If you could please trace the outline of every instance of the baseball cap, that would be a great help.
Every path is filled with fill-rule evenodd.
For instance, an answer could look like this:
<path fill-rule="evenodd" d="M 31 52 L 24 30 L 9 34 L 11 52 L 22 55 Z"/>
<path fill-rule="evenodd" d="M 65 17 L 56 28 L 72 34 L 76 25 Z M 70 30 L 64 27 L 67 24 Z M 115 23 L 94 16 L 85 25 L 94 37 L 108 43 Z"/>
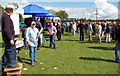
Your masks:
<path fill-rule="evenodd" d="M 31 22 L 32 25 L 36 25 L 36 22 L 34 21 Z"/>

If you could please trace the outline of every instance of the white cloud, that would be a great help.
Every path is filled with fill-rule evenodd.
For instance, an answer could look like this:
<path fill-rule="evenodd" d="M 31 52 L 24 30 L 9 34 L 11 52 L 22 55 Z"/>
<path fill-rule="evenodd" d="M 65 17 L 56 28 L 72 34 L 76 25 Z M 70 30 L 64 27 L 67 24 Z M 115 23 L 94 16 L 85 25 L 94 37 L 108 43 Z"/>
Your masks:
<path fill-rule="evenodd" d="M 94 19 L 95 15 L 96 14 L 92 12 L 95 12 L 95 10 L 86 8 L 68 8 L 54 7 L 48 7 L 44 6 L 46 7 L 42 6 L 48 10 L 50 9 L 54 9 L 56 11 L 65 10 L 68 14 L 70 19 L 71 18 L 88 18 L 86 19 L 90 18 Z"/>
<path fill-rule="evenodd" d="M 98 8 L 98 15 L 99 13 L 98 18 L 99 19 L 114 18 L 118 18 L 118 8 L 110 3 L 107 2 L 112 0 L 109 0 L 91 0 L 92 3 L 94 1 L 95 3 L 95 7 L 93 8 L 64 8 L 58 7 L 44 6 L 40 4 L 37 4 L 37 2 L 43 2 L 45 1 L 40 0 L 42 1 L 35 0 L 33 1 L 35 2 L 31 1 L 32 2 L 48 10 L 49 9 L 54 9 L 55 11 L 64 10 L 68 13 L 69 17 L 80 18 L 88 18 L 95 19 L 95 16 L 96 10 L 94 9 Z M 19 4 L 20 8 L 22 8 L 27 5 L 31 3 L 29 3 L 30 1 L 31 0 L 18 0 L 20 1 L 16 0 L 2 0 L 0 4 L 4 5 L 8 3 L 17 2 Z M 83 1 L 86 2 L 84 1 L 89 2 L 91 1 L 89 0 L 83 0 L 79 1 L 81 0 L 77 1 L 79 0 L 75 0 L 73 1 L 76 2 L 76 1 L 81 2 Z M 50 2 L 52 2 L 50 1 L 54 2 L 58 0 L 46 0 L 45 2 L 48 2 L 46 1 Z M 66 2 L 70 2 L 74 0 L 72 0 L 69 0 L 69 1 L 66 0 Z M 59 1 L 63 1 L 64 2 L 63 0 L 59 0 Z M 113 0 L 114 2 L 115 0 Z M 115 1 L 119 1 L 117 0 Z"/>
<path fill-rule="evenodd" d="M 110 18 L 115 19 L 113 18 L 118 18 L 118 8 L 110 3 L 107 2 L 107 0 L 95 0 L 95 8 L 98 8 L 98 13 L 100 17 L 101 15 L 101 19 L 102 17 L 105 18 Z"/>
<path fill-rule="evenodd" d="M 96 17 L 95 18 L 96 8 L 98 8 L 98 19 L 109 19 L 107 18 L 111 19 L 115 19 L 118 18 L 118 8 L 110 3 L 109 4 L 107 0 L 94 0 L 95 4 L 95 7 L 93 8 L 66 8 L 54 7 L 44 6 L 44 8 L 49 9 L 55 9 L 53 10 L 58 11 L 62 9 L 63 9 L 68 13 L 69 17 L 80 18 L 86 18 L 89 19 L 87 18 L 95 19 Z"/>

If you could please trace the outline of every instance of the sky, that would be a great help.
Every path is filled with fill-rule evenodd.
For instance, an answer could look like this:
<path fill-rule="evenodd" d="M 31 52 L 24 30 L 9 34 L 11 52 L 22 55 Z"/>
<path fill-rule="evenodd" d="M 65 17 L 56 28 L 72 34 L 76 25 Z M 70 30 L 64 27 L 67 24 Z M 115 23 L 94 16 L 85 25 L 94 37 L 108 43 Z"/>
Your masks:
<path fill-rule="evenodd" d="M 46 9 L 47 10 L 52 9 L 56 11 L 65 10 L 68 14 L 70 19 L 71 18 L 88 18 L 95 19 L 96 7 L 98 10 L 98 19 L 113 19 L 118 18 L 118 3 L 120 0 L 33 0 L 35 1 L 31 0 L 11 0 L 13 1 L 9 0 L 1 0 L 0 3 L 0 4 L 4 6 L 5 5 L 9 2 L 9 3 L 16 2 L 19 4 L 20 8 L 21 8 L 27 5 L 32 3 L 35 4 L 36 4 Z"/>
<path fill-rule="evenodd" d="M 95 4 L 94 2 L 36 2 L 38 3 L 45 6 L 55 7 L 59 7 L 70 8 L 93 8 Z M 116 6 L 117 8 L 118 6 L 118 2 L 108 2 Z M 33 3 L 35 2 L 31 2 L 29 3 Z"/>

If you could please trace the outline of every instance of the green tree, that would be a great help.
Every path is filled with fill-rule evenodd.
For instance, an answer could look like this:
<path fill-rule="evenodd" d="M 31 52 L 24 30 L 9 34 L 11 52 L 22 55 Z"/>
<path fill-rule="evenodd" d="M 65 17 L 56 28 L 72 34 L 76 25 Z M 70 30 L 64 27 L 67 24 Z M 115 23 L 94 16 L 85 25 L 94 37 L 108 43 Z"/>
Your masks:
<path fill-rule="evenodd" d="M 80 21 L 85 22 L 88 20 L 85 18 L 81 18 Z"/>
<path fill-rule="evenodd" d="M 56 15 L 56 11 L 52 9 L 49 9 L 51 10 L 47 10 L 50 11 L 55 17 Z"/>
<path fill-rule="evenodd" d="M 58 12 L 56 12 L 56 16 L 62 18 L 68 18 L 68 15 L 65 11 L 61 10 Z"/>
<path fill-rule="evenodd" d="M 92 22 L 92 20 L 90 19 L 86 20 L 89 22 Z"/>

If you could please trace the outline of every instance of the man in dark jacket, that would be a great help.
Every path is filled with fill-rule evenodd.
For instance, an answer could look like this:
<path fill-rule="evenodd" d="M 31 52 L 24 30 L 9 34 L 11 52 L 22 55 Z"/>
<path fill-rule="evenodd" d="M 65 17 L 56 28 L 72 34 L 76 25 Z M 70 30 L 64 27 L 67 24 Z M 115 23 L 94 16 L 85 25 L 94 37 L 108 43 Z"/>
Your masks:
<path fill-rule="evenodd" d="M 58 22 L 56 27 L 57 29 L 57 36 L 59 42 L 61 39 L 61 24 L 62 23 Z"/>
<path fill-rule="evenodd" d="M 3 40 L 5 44 L 5 48 L 4 55 L 2 57 L 2 65 L 5 66 L 7 65 L 8 68 L 14 68 L 18 66 L 16 59 L 16 48 L 14 40 L 14 32 L 15 34 L 13 23 L 10 17 L 11 14 L 12 16 L 13 10 L 13 6 L 11 5 L 7 5 L 5 10 L 5 14 L 2 15 L 2 34 Z"/>
<path fill-rule="evenodd" d="M 82 21 L 81 21 L 79 25 L 77 26 L 80 27 L 80 41 L 84 41 L 84 32 L 85 26 Z"/>
<path fill-rule="evenodd" d="M 115 42 L 116 40 L 115 53 L 115 62 L 120 63 L 119 56 L 120 44 L 120 24 L 117 23 L 116 27 L 118 27 L 116 30 L 116 35 Z"/>
<path fill-rule="evenodd" d="M 36 28 L 40 31 L 42 27 L 42 25 L 40 21 L 40 18 L 37 18 L 36 24 Z M 41 38 L 38 38 L 38 44 L 37 48 L 38 50 L 41 46 Z"/>

